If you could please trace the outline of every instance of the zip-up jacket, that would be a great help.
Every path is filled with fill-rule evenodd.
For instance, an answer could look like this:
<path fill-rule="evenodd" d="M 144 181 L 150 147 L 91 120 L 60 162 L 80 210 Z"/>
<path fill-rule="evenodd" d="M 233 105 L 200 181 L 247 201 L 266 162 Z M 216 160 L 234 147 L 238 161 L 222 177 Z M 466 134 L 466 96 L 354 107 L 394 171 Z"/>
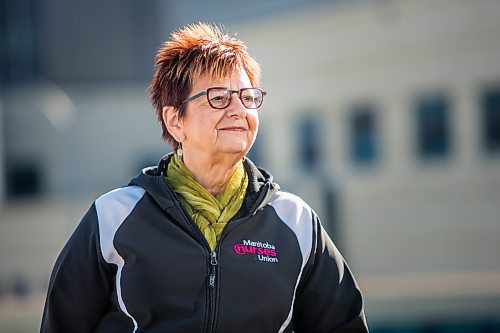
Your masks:
<path fill-rule="evenodd" d="M 256 168 L 248 158 L 244 163 L 249 179 L 246 197 L 239 212 L 228 222 L 213 252 L 197 226 L 183 210 L 175 194 L 165 179 L 164 174 L 170 155 L 160 161 L 159 166 L 146 169 L 127 186 L 104 194 L 94 202 L 64 247 L 56 262 L 50 279 L 41 328 L 41 333 L 118 332 L 182 333 L 215 332 L 228 333 L 263 332 L 314 332 L 359 333 L 368 332 L 363 310 L 362 295 L 345 261 L 324 230 L 314 211 L 297 196 L 280 190 L 266 171 Z"/>

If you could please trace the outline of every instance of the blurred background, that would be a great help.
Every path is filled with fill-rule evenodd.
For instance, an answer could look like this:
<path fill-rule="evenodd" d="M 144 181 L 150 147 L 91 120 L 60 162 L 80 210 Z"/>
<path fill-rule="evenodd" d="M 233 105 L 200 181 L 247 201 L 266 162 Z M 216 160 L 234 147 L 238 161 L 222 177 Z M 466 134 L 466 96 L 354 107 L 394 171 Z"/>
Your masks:
<path fill-rule="evenodd" d="M 118 0 L 0 0 L 0 332 L 38 332 L 48 279 L 56 256 L 93 200 L 106 191 L 124 185 L 144 167 L 155 164 L 171 148 L 161 140 L 161 132 L 146 92 L 153 73 L 154 52 L 172 31 L 188 23 L 207 21 L 223 24 L 244 41 L 263 68 L 263 88 L 269 92 L 260 111 L 261 128 L 250 156 L 257 164 L 271 171 L 283 188 L 301 195 L 317 212 L 353 270 L 366 298 L 366 313 L 372 332 L 500 332 L 500 0 L 280 0 L 253 2 L 152 0 L 148 1 Z"/>

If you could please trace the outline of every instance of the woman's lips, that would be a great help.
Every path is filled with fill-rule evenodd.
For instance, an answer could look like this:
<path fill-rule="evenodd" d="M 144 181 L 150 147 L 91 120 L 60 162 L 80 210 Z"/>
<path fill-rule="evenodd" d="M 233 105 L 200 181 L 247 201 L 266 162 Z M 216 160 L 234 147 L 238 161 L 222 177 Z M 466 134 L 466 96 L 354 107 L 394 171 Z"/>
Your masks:
<path fill-rule="evenodd" d="M 226 128 L 222 128 L 219 130 L 231 131 L 242 132 L 247 130 L 246 128 L 242 127 L 224 127 Z"/>

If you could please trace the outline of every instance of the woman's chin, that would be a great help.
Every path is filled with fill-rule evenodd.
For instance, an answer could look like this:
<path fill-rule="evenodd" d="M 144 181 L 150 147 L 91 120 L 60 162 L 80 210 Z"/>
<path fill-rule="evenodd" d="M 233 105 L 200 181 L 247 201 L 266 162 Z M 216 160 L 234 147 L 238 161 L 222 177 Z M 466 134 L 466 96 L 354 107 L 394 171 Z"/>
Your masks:
<path fill-rule="evenodd" d="M 234 143 L 224 145 L 218 149 L 218 152 L 225 154 L 244 155 L 248 150 L 248 144 L 245 142 L 238 143 L 236 142 L 232 142 Z"/>

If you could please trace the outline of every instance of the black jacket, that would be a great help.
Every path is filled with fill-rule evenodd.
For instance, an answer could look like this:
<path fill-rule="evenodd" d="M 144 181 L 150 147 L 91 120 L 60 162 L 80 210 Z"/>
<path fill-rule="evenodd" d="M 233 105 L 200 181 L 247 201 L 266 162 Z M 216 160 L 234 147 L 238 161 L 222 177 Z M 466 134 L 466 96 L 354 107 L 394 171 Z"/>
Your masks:
<path fill-rule="evenodd" d="M 86 214 L 58 257 L 50 280 L 41 329 L 42 333 L 115 332 L 159 332 L 166 333 L 223 332 L 346 332 L 359 333 L 368 331 L 364 318 L 362 296 L 346 263 L 322 227 L 318 218 L 308 205 L 295 195 L 280 191 L 268 173 L 255 167 L 249 160 L 244 161 L 249 177 L 249 184 L 245 201 L 237 215 L 228 223 L 213 253 L 197 226 L 183 211 L 178 200 L 163 176 L 169 156 L 162 159 L 158 167 L 146 169 L 127 186 L 107 193 L 97 199 Z"/>

